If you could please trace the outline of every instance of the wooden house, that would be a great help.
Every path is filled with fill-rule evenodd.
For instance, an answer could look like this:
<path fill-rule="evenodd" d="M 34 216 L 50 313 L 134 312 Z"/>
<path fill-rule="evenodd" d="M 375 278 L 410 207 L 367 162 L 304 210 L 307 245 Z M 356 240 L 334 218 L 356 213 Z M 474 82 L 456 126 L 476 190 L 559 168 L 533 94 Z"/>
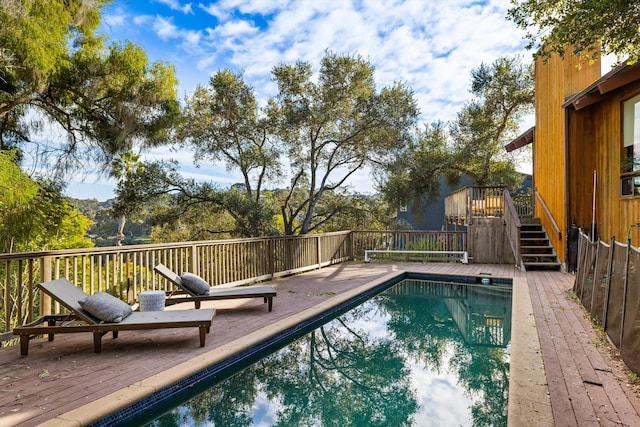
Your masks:
<path fill-rule="evenodd" d="M 633 65 L 621 64 L 601 77 L 600 63 L 581 64 L 575 59 L 555 56 L 547 60 L 537 57 L 535 65 L 536 117 L 533 151 L 534 198 L 535 214 L 544 226 L 560 260 L 567 261 L 568 244 L 567 235 L 572 226 L 582 227 L 604 241 L 615 238 L 619 241 L 626 241 L 629 232 L 634 245 L 640 244 L 640 230 L 629 227 L 640 222 L 640 64 Z"/>

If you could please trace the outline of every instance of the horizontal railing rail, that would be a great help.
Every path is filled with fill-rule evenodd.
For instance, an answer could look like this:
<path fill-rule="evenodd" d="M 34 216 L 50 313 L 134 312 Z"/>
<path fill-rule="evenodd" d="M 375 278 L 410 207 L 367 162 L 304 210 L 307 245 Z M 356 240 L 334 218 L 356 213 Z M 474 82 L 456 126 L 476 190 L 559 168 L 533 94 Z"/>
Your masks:
<path fill-rule="evenodd" d="M 364 259 L 364 250 L 387 248 L 418 250 L 466 251 L 466 234 L 462 232 L 384 231 L 344 231 L 312 235 L 169 243 L 50 251 L 6 254 L 0 254 L 0 343 L 14 338 L 11 333 L 13 327 L 29 322 L 42 315 L 60 312 L 62 308 L 36 289 L 38 283 L 64 277 L 90 294 L 99 291 L 107 292 L 131 303 L 136 302 L 140 292 L 150 290 L 173 290 L 173 285 L 153 272 L 153 267 L 160 262 L 179 274 L 188 271 L 199 275 L 213 286 L 235 286 L 268 280 L 354 259 Z"/>

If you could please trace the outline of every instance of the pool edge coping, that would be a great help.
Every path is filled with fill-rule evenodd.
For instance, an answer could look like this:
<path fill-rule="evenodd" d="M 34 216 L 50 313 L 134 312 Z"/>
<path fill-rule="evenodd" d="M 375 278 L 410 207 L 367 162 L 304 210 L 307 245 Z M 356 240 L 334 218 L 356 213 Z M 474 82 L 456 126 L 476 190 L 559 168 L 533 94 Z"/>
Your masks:
<path fill-rule="evenodd" d="M 532 420 L 536 420 L 536 425 L 541 427 L 550 426 L 555 426 L 542 354 L 541 344 L 539 338 L 527 279 L 514 277 L 512 288 L 512 319 L 510 363 L 510 373 L 507 426 L 515 426 L 530 425 Z"/>
<path fill-rule="evenodd" d="M 180 381 L 230 357 L 239 352 L 257 345 L 272 337 L 321 314 L 401 275 L 414 274 L 411 270 L 392 272 L 370 282 L 330 298 L 314 306 L 292 315 L 219 347 L 206 352 L 150 377 L 44 422 L 40 426 L 82 426 L 93 423 L 175 384 Z M 517 426 L 535 419 L 540 422 L 540 426 L 553 426 L 554 422 L 548 391 L 540 343 L 535 323 L 527 278 L 511 277 L 513 290 L 511 345 L 507 426 Z M 476 275 L 454 274 L 457 276 L 479 277 Z M 419 275 L 426 272 L 415 272 Z"/>

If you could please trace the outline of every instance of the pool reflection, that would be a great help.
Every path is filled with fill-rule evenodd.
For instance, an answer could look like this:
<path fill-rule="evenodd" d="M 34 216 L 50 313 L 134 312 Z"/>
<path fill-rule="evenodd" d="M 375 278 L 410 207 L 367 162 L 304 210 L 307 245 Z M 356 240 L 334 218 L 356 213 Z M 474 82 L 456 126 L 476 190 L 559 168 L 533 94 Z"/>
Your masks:
<path fill-rule="evenodd" d="M 406 426 L 450 425 L 497 426 L 506 425 L 509 364 L 508 348 L 511 320 L 511 289 L 504 287 L 484 287 L 411 280 L 406 280 L 280 349 L 232 376 L 205 390 L 150 423 L 155 426 L 209 425 L 220 426 Z"/>

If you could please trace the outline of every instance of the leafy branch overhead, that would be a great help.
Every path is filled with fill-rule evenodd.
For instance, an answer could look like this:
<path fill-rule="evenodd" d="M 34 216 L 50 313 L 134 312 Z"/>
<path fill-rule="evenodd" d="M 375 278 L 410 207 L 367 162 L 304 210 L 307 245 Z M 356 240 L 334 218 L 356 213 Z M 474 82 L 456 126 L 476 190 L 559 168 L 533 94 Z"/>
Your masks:
<path fill-rule="evenodd" d="M 177 81 L 173 67 L 161 62 L 149 63 L 145 50 L 129 42 L 108 45 L 105 37 L 95 34 L 100 22 L 100 14 L 107 1 L 51 0 L 46 2 L 34 1 L 3 2 L 0 11 L 0 124 L 3 135 L 1 149 L 22 148 L 46 125 L 52 125 L 66 135 L 66 140 L 55 157 L 60 169 L 77 168 L 89 157 L 108 165 L 112 156 L 132 148 L 135 141 L 153 145 L 165 142 L 169 131 L 179 111 L 176 88 Z M 40 118 L 42 124 L 35 126 L 31 125 L 34 116 Z"/>
<path fill-rule="evenodd" d="M 534 49 L 546 57 L 553 51 L 562 55 L 569 52 L 591 61 L 600 58 L 600 48 L 603 54 L 613 54 L 620 60 L 627 59 L 634 64 L 640 57 L 640 6 L 637 1 L 599 0 L 567 1 L 512 0 L 513 7 L 508 11 L 508 17 L 521 28 L 527 31 L 528 47 Z"/>

